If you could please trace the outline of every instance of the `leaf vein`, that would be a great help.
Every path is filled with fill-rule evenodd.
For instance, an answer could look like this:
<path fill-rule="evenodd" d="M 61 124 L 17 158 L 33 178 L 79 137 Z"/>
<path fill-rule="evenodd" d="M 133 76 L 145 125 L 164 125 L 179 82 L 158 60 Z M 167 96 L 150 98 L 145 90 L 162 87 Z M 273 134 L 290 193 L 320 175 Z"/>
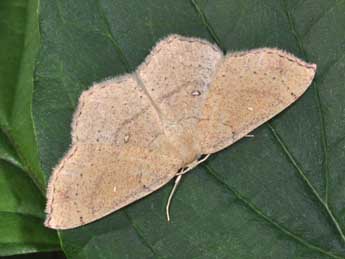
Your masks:
<path fill-rule="evenodd" d="M 321 98 L 317 83 L 314 82 L 314 90 L 316 102 L 317 107 L 319 115 L 321 130 L 321 144 L 324 156 L 323 163 L 323 167 L 325 178 L 325 201 L 323 201 L 314 188 L 312 190 L 326 210 L 332 222 L 336 228 L 343 242 L 345 243 L 345 235 L 339 223 L 328 204 L 329 180 L 329 174 L 330 176 L 329 167 L 328 143 L 326 132 L 324 113 L 321 101 Z M 290 29 L 294 35 L 295 39 L 298 43 L 300 50 L 304 55 L 307 59 L 307 53 L 303 46 L 303 43 L 299 36 L 295 27 L 295 24 L 287 8 L 287 4 L 286 0 L 284 0 L 285 8 L 286 15 L 290 25 Z M 284 144 L 281 140 L 282 147 L 284 150 Z M 294 159 L 290 153 L 292 159 Z M 302 174 L 304 172 L 301 170 Z M 310 183 L 310 187 L 312 186 Z"/>
<path fill-rule="evenodd" d="M 221 177 L 217 175 L 216 171 L 208 165 L 206 163 L 204 166 L 209 174 L 210 175 L 214 177 L 217 181 L 218 183 L 225 187 L 228 191 L 232 192 L 235 196 L 239 200 L 256 214 L 275 227 L 283 233 L 297 241 L 306 247 L 310 249 L 315 250 L 321 253 L 329 256 L 333 258 L 345 258 L 338 255 L 329 252 L 317 246 L 306 241 L 302 238 L 295 234 L 290 231 L 283 226 L 280 225 L 280 223 L 276 222 L 266 215 L 259 209 L 236 190 L 235 190 L 227 184 L 225 182 Z"/>
<path fill-rule="evenodd" d="M 333 213 L 325 201 L 323 201 L 323 200 L 314 187 L 310 182 L 306 176 L 302 169 L 298 164 L 296 160 L 288 149 L 286 145 L 278 134 L 274 127 L 269 123 L 268 122 L 268 126 L 272 133 L 286 155 L 289 161 L 290 161 L 304 181 L 311 190 L 312 192 L 323 207 L 324 207 L 332 222 L 335 226 L 337 231 L 339 232 L 341 238 L 345 243 L 345 236 L 341 228 L 339 223 L 336 219 Z"/>
<path fill-rule="evenodd" d="M 302 38 L 306 38 L 310 33 L 315 26 L 321 21 L 321 19 L 334 9 L 336 7 L 337 3 L 335 1 L 335 4 L 331 5 L 318 16 L 309 27 L 309 29 L 308 27 L 304 33 Z"/>
<path fill-rule="evenodd" d="M 213 39 L 217 44 L 220 48 L 220 49 L 224 50 L 225 48 L 224 49 L 219 38 L 215 31 L 208 21 L 208 20 L 205 14 L 198 4 L 197 1 L 198 0 L 191 0 L 191 2 L 197 13 L 202 21 L 203 24 Z M 226 53 L 224 51 L 222 52 Z"/>
<path fill-rule="evenodd" d="M 111 27 L 109 22 L 106 16 L 104 9 L 101 4 L 100 0 L 96 0 L 97 4 L 98 10 L 106 26 L 107 31 L 105 32 L 112 44 L 115 50 L 116 50 L 120 57 L 121 61 L 125 67 L 127 72 L 129 73 L 131 71 L 131 67 L 124 53 L 120 47 L 118 42 L 116 40 L 111 30 Z"/>
<path fill-rule="evenodd" d="M 163 257 L 159 256 L 151 244 L 145 239 L 143 234 L 139 228 L 135 225 L 132 219 L 129 214 L 128 214 L 126 210 L 124 210 L 124 213 L 131 226 L 138 237 L 141 241 L 151 252 L 156 258 L 161 258 Z"/>
<path fill-rule="evenodd" d="M 107 31 L 108 32 L 105 32 L 109 39 L 111 41 L 116 52 L 119 54 L 121 61 L 125 67 L 127 72 L 130 72 L 131 68 L 129 63 L 124 53 L 120 47 L 112 32 L 111 33 L 111 28 L 107 18 L 105 14 L 104 10 L 101 5 L 100 0 L 97 0 L 97 3 L 100 14 L 106 25 Z M 144 237 L 140 230 L 139 229 L 133 222 L 128 213 L 124 210 L 124 213 L 134 231 L 138 237 L 142 242 L 151 252 L 154 256 L 159 257 L 152 246 L 150 244 Z"/>
<path fill-rule="evenodd" d="M 325 203 L 314 187 L 305 175 L 302 169 L 298 165 L 296 161 L 292 155 L 288 150 L 286 146 L 282 140 L 272 126 L 268 122 L 268 127 L 270 128 L 274 138 L 281 147 L 283 151 L 287 156 L 289 160 L 297 170 L 299 174 L 310 189 L 325 209 L 335 227 L 340 235 L 341 239 L 345 242 L 345 236 L 338 222 L 330 208 L 327 204 L 327 198 Z M 324 120 L 320 97 L 319 92 L 317 87 L 316 89 L 318 98 L 317 103 L 319 108 L 320 122 L 322 130 L 321 129 L 322 141 L 322 146 L 324 154 L 324 164 L 326 183 L 326 195 L 328 188 L 328 177 L 329 173 L 328 166 L 327 143 Z M 287 9 L 287 5 L 286 0 L 283 0 L 285 12 L 289 23 L 290 28 L 301 51 L 305 57 L 307 56 L 303 46 L 302 42 L 299 38 L 293 21 L 291 16 Z M 220 42 L 219 38 L 216 34 L 212 26 L 208 21 L 206 16 L 201 10 L 196 3 L 195 0 L 191 0 L 200 16 L 200 18 L 204 21 L 204 25 L 213 36 L 217 39 L 217 43 Z M 221 45 L 218 46 L 221 47 Z"/>
<path fill-rule="evenodd" d="M 326 205 L 328 202 L 329 177 L 329 175 L 328 156 L 326 132 L 326 130 L 323 112 L 319 90 L 316 83 L 314 81 L 313 89 L 314 87 L 315 100 L 318 111 L 321 129 L 321 144 L 323 152 L 323 166 L 325 182 L 325 197 Z M 284 10 L 286 14 L 289 23 L 290 29 L 297 43 L 300 50 L 303 54 L 304 57 L 307 58 L 307 54 L 303 46 L 302 40 L 300 38 L 298 34 L 296 29 L 295 24 L 291 15 L 287 8 L 287 4 L 286 0 L 284 0 Z"/>

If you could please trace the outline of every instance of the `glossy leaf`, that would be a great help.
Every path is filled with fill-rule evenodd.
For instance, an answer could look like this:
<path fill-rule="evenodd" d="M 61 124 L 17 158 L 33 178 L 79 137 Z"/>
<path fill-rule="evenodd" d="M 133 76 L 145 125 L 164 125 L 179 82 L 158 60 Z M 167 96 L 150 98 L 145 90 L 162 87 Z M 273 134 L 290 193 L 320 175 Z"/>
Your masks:
<path fill-rule="evenodd" d="M 176 0 L 172 1 L 146 0 L 122 1 L 100 0 L 51 1 L 41 0 L 42 47 L 37 68 L 34 101 L 34 119 L 37 130 L 40 154 L 44 171 L 49 176 L 52 168 L 60 159 L 70 144 L 70 124 L 80 93 L 95 82 L 133 70 L 141 63 L 152 47 L 159 39 L 171 33 L 200 37 L 216 43 L 226 52 L 267 46 L 281 48 L 318 65 L 318 73 L 312 86 L 299 101 L 283 113 L 253 132 L 256 137 L 244 139 L 223 151 L 213 155 L 209 161 L 191 172 L 185 177 L 174 198 L 172 206 L 172 223 L 166 223 L 164 209 L 171 185 L 95 223 L 73 230 L 61 232 L 63 248 L 69 258 L 345 258 L 345 209 L 343 200 L 345 196 L 345 146 L 344 142 L 345 128 L 345 76 L 344 72 L 345 30 L 345 1 L 299 0 L 288 1 L 280 0 L 253 1 L 249 0 Z"/>
<path fill-rule="evenodd" d="M 56 232 L 43 227 L 45 198 L 42 192 L 45 188 L 45 178 L 40 169 L 31 113 L 34 62 L 39 45 L 37 1 L 15 0 L 5 0 L 0 2 L 0 30 L 1 34 L 0 43 L 1 52 L 0 61 L 0 167 L 0 256 L 55 250 L 59 248 Z"/>

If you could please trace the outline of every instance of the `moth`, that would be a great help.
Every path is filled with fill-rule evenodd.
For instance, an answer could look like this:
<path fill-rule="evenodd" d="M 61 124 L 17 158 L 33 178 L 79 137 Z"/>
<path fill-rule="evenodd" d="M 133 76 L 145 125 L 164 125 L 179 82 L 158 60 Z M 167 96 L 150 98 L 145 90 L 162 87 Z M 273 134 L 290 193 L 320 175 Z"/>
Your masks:
<path fill-rule="evenodd" d="M 278 49 L 264 48 L 247 51 L 224 54 L 218 47 L 205 40 L 174 35 L 170 35 L 157 44 L 136 71 L 96 84 L 81 94 L 72 122 L 72 143 L 68 151 L 53 171 L 48 187 L 45 226 L 56 229 L 71 229 L 95 221 L 155 191 L 177 176 L 176 183 L 180 180 L 182 175 L 203 161 L 203 156 L 215 153 L 229 146 L 286 108 L 300 97 L 310 85 L 316 72 L 316 65 L 307 63 L 290 54 Z"/>

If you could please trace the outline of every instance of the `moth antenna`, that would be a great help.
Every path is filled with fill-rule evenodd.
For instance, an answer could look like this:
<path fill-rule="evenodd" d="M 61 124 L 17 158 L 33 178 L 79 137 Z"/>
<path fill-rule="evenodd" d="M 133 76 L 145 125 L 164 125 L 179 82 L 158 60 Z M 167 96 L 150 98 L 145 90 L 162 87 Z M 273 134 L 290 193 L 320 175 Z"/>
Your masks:
<path fill-rule="evenodd" d="M 167 203 L 166 208 L 166 212 L 167 220 L 169 223 L 170 219 L 170 214 L 169 209 L 170 211 L 170 205 L 174 194 L 177 188 L 177 187 L 181 180 L 183 174 L 180 174 L 176 177 L 175 182 L 173 188 L 170 193 Z"/>
<path fill-rule="evenodd" d="M 176 176 L 175 182 L 173 188 L 170 193 L 167 203 L 166 207 L 166 211 L 167 221 L 170 222 L 170 205 L 174 194 L 181 180 L 183 174 L 184 174 L 191 170 L 201 163 L 208 159 L 210 155 L 211 154 L 207 154 L 205 157 L 197 161 L 192 166 L 184 168 L 182 171 L 182 172 L 176 174 L 177 178 Z"/>

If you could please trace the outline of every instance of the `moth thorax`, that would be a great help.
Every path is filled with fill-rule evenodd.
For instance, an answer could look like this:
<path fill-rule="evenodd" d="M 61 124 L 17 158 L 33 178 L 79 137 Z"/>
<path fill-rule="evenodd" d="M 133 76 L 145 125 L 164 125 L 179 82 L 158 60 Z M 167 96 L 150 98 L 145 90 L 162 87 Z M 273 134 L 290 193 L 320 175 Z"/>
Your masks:
<path fill-rule="evenodd" d="M 196 160 L 201 153 L 200 152 L 200 147 L 191 133 L 187 131 L 184 131 L 180 132 L 176 131 L 173 133 L 168 131 L 166 133 L 171 144 L 173 145 L 177 152 L 179 154 L 186 165 L 191 163 Z"/>

